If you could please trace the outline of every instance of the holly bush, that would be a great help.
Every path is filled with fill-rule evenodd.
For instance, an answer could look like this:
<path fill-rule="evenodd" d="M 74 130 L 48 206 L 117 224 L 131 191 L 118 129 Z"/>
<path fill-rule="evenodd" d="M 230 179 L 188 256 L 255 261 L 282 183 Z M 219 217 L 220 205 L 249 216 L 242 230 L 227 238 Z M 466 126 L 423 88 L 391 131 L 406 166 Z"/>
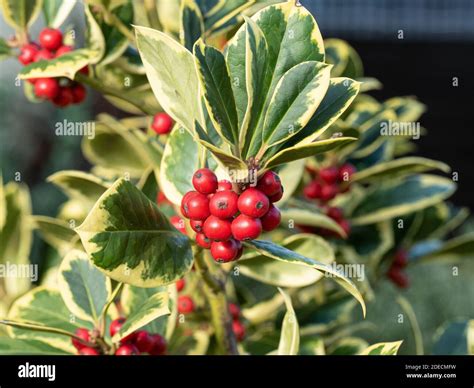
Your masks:
<path fill-rule="evenodd" d="M 425 135 L 425 130 L 416 125 L 426 106 L 411 97 L 396 97 L 380 103 L 367 93 L 382 86 L 378 80 L 364 76 L 362 62 L 352 47 L 336 38 L 324 41 L 314 18 L 300 3 L 261 0 L 87 1 L 80 7 L 85 25 L 84 48 L 75 47 L 75 28 L 61 27 L 75 3 L 50 0 L 17 1 L 1 0 L 2 14 L 16 35 L 1 42 L 2 58 L 19 57 L 25 96 L 33 102 L 49 100 L 59 108 L 84 101 L 87 85 L 125 113 L 118 118 L 103 112 L 95 119 L 92 136 L 83 136 L 82 152 L 93 167 L 88 171 L 58 171 L 47 179 L 68 197 L 55 218 L 32 214 L 27 186 L 14 181 L 0 185 L 1 263 L 28 264 L 33 229 L 37 231 L 54 253 L 44 260 L 39 285 L 32 287 L 28 279 L 1 278 L 3 334 L 0 338 L 0 354 L 285 354 L 396 354 L 407 333 L 397 337 L 384 330 L 384 320 L 373 319 L 385 309 L 400 310 L 415 338 L 416 352 L 424 352 L 419 330 L 430 317 L 418 314 L 404 293 L 425 285 L 422 278 L 411 280 L 409 269 L 448 261 L 454 263 L 473 254 L 474 235 L 456 232 L 469 213 L 447 201 L 456 189 L 456 176 L 445 163 L 411 155 L 416 150 L 413 133 L 385 131 L 403 123 Z M 428 350 L 455 335 L 465 352 L 472 351 L 472 320 L 447 324 L 439 339 L 426 341 Z M 46 26 L 34 40 L 29 28 L 41 12 Z M 378 334 L 369 341 L 363 330 Z"/>

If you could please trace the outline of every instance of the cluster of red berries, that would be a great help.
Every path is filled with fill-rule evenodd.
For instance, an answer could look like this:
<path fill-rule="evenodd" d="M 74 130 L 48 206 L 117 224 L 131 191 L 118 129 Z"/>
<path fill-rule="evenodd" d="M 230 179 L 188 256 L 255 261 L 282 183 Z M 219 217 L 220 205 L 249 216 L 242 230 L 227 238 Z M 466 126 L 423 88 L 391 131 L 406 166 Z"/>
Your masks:
<path fill-rule="evenodd" d="M 244 326 L 240 319 L 241 315 L 240 307 L 233 303 L 229 303 L 229 312 L 232 318 L 232 328 L 235 335 L 237 341 L 240 342 L 245 338 L 246 331 Z"/>
<path fill-rule="evenodd" d="M 346 235 L 350 235 L 351 227 L 350 222 L 344 218 L 343 210 L 338 207 L 324 207 L 325 214 L 332 219 L 339 225 Z M 303 226 L 303 230 L 307 230 L 313 233 L 316 233 L 322 236 L 340 238 L 339 234 L 331 230 L 322 228 L 315 228 L 307 227 L 309 228 Z"/>
<path fill-rule="evenodd" d="M 81 84 L 66 78 L 36 78 L 27 80 L 34 85 L 34 92 L 37 97 L 51 101 L 56 105 L 62 107 L 72 104 L 82 103 L 86 96 L 86 88 Z M 24 66 L 41 60 L 50 60 L 72 51 L 72 47 L 67 45 L 63 45 L 63 37 L 61 31 L 57 29 L 48 28 L 44 28 L 39 35 L 39 44 L 33 42 L 26 44 L 21 47 L 18 59 Z M 88 70 L 87 66 L 80 70 L 80 72 L 87 74 Z"/>
<path fill-rule="evenodd" d="M 166 341 L 160 334 L 152 334 L 144 330 L 139 330 L 123 338 L 120 342 L 119 346 L 115 351 L 114 355 L 138 355 L 144 353 L 152 355 L 161 355 L 165 354 L 167 347 Z M 72 342 L 80 355 L 98 355 L 102 354 L 100 348 L 86 345 L 86 343 L 91 343 L 93 339 L 89 330 L 85 328 L 77 328 L 74 334 L 82 340 L 82 342 L 76 338 L 72 338 Z M 125 318 L 118 318 L 111 322 L 109 330 L 112 337 L 119 331 L 125 322 Z"/>
<path fill-rule="evenodd" d="M 407 288 L 409 285 L 409 279 L 404 269 L 408 264 L 408 255 L 407 251 L 403 249 L 399 249 L 395 254 L 387 274 L 388 277 L 394 284 L 400 288 Z"/>
<path fill-rule="evenodd" d="M 172 129 L 173 125 L 173 121 L 171 117 L 167 114 L 163 112 L 160 113 L 156 114 L 155 113 L 151 126 L 152 130 L 159 135 L 165 135 L 170 133 Z"/>
<path fill-rule="evenodd" d="M 277 174 L 271 171 L 266 172 L 258 181 L 256 187 L 247 187 L 239 194 L 235 191 L 231 182 L 225 180 L 219 181 L 216 176 L 211 170 L 204 168 L 195 172 L 192 181 L 195 191 L 191 191 L 185 194 L 182 200 L 181 209 L 183 216 L 191 220 L 190 225 L 196 233 L 196 243 L 203 248 L 210 249 L 212 256 L 216 262 L 230 262 L 236 260 L 242 255 L 243 249 L 241 241 L 252 240 L 258 238 L 262 231 L 271 231 L 279 226 L 282 214 L 274 204 L 283 197 L 283 188 Z"/>
<path fill-rule="evenodd" d="M 347 184 L 341 187 L 341 183 L 350 181 L 350 177 L 356 172 L 356 168 L 352 164 L 346 163 L 339 167 L 333 166 L 322 168 L 318 171 L 314 169 L 308 169 L 312 176 L 311 182 L 307 185 L 305 187 L 303 191 L 306 198 L 319 200 L 319 201 L 324 203 L 333 199 L 340 193 L 347 191 L 350 187 Z"/>

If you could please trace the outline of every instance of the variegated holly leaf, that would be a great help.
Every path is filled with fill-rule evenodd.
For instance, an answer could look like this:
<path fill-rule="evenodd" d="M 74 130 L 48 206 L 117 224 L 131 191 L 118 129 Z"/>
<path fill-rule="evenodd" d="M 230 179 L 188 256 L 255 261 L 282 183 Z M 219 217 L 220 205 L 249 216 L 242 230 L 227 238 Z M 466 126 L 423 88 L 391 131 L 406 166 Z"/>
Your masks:
<path fill-rule="evenodd" d="M 21 356 L 39 355 L 43 356 L 50 355 L 67 355 L 76 354 L 72 351 L 67 351 L 56 347 L 44 342 L 32 339 L 28 340 L 21 340 L 14 338 L 4 337 L 0 337 L 0 355 Z"/>
<path fill-rule="evenodd" d="M 52 28 L 58 28 L 62 25 L 65 20 L 69 15 L 77 3 L 77 0 L 69 0 L 65 1 L 61 0 L 43 0 L 42 9 L 46 24 Z"/>
<path fill-rule="evenodd" d="M 272 259 L 279 260 L 290 263 L 302 265 L 311 267 L 323 273 L 328 277 L 330 277 L 355 297 L 362 307 L 363 314 L 365 317 L 366 308 L 365 303 L 361 294 L 353 282 L 342 273 L 331 266 L 305 256 L 269 241 L 252 240 L 245 243 L 245 245 Z"/>
<path fill-rule="evenodd" d="M 394 342 L 390 342 L 378 343 L 370 346 L 364 350 L 359 354 L 363 355 L 397 355 L 399 349 L 402 344 L 403 341 L 396 341 Z"/>
<path fill-rule="evenodd" d="M 299 330 L 299 326 L 297 318 L 292 304 L 291 299 L 282 289 L 278 289 L 284 298 L 287 310 L 283 319 L 280 340 L 278 348 L 278 355 L 297 355 L 299 350 L 300 337 Z"/>
<path fill-rule="evenodd" d="M 455 190 L 456 186 L 451 180 L 441 177 L 429 175 L 415 175 L 409 177 L 402 181 L 393 181 L 385 185 L 373 188 L 356 207 L 353 212 L 350 219 L 353 224 L 358 225 L 362 225 L 374 223 L 405 215 L 422 209 L 431 206 L 444 200 L 452 194 Z"/>
<path fill-rule="evenodd" d="M 31 220 L 36 228 L 37 228 L 41 236 L 46 242 L 57 250 L 61 255 L 66 253 L 71 247 L 79 243 L 79 237 L 72 227 L 67 222 L 60 219 L 44 216 L 32 216 Z"/>
<path fill-rule="evenodd" d="M 0 0 L 0 6 L 4 20 L 12 27 L 16 30 L 26 32 L 27 28 L 32 24 L 40 12 L 42 4 L 42 0 Z"/>
<path fill-rule="evenodd" d="M 281 208 L 281 217 L 282 221 L 292 227 L 299 225 L 321 228 L 333 231 L 337 233 L 342 237 L 346 237 L 344 230 L 332 219 L 324 214 L 317 212 L 313 211 L 313 209 L 295 208 Z"/>
<path fill-rule="evenodd" d="M 92 322 L 98 325 L 100 318 L 109 299 L 111 294 L 111 284 L 110 279 L 93 264 L 87 255 L 83 251 L 73 250 L 66 255 L 61 263 L 58 274 L 58 285 L 64 302 L 70 311 L 81 319 Z"/>
<path fill-rule="evenodd" d="M 129 312 L 127 319 L 119 331 L 112 339 L 114 342 L 118 342 L 123 338 L 163 316 L 170 314 L 170 311 L 168 306 L 169 302 L 168 291 L 168 287 L 160 287 L 158 288 L 146 289 L 146 291 L 149 296 L 141 300 L 134 299 L 137 303 Z M 152 293 L 148 293 L 149 290 L 154 292 Z"/>
<path fill-rule="evenodd" d="M 95 264 L 114 280 L 141 287 L 155 287 L 173 282 L 182 277 L 192 267 L 193 257 L 189 239 L 174 228 L 163 214 L 159 211 L 158 207 L 132 184 L 124 179 L 120 179 L 102 195 L 85 220 L 76 230 L 80 237 L 85 249 Z"/>
<path fill-rule="evenodd" d="M 201 36 L 205 31 L 203 16 L 199 7 L 195 0 L 183 0 L 181 3 L 181 8 L 180 19 L 181 23 L 180 28 L 180 39 L 181 43 L 184 47 L 190 51 L 192 51 L 195 43 Z"/>
<path fill-rule="evenodd" d="M 165 111 L 177 122 L 190 131 L 193 131 L 194 121 L 202 122 L 202 116 L 199 103 L 198 78 L 195 68 L 193 55 L 171 37 L 159 31 L 144 27 L 135 27 L 137 44 L 146 72 L 147 76 L 156 98 Z"/>

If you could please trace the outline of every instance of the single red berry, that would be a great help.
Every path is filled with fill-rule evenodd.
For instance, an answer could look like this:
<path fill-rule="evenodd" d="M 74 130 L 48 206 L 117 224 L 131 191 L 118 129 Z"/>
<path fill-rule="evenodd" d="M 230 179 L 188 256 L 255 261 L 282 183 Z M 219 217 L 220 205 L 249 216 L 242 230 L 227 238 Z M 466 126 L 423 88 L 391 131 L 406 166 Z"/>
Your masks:
<path fill-rule="evenodd" d="M 237 205 L 239 197 L 234 191 L 227 190 L 225 191 L 220 191 L 215 193 L 210 200 L 209 207 L 211 214 L 222 219 L 226 219 L 231 218 L 237 213 L 238 209 Z"/>
<path fill-rule="evenodd" d="M 343 220 L 338 221 L 339 226 L 343 229 L 347 236 L 349 236 L 351 231 L 351 226 L 349 221 L 345 219 L 341 219 Z"/>
<path fill-rule="evenodd" d="M 126 320 L 126 319 L 122 317 L 116 319 L 111 322 L 109 329 L 110 336 L 112 337 L 117 333 L 119 332 Z"/>
<path fill-rule="evenodd" d="M 58 96 L 60 92 L 60 88 L 58 83 L 56 79 L 52 78 L 40 78 L 35 82 L 34 89 L 35 95 L 38 97 L 52 100 Z"/>
<path fill-rule="evenodd" d="M 62 44 L 62 39 L 63 39 L 61 31 L 57 29 L 49 28 L 44 28 L 41 32 L 39 36 L 39 41 L 42 47 L 49 50 L 53 51 L 59 49 Z"/>
<path fill-rule="evenodd" d="M 319 170 L 319 176 L 324 182 L 328 184 L 332 184 L 336 182 L 338 180 L 339 172 L 338 168 L 334 167 L 327 167 Z"/>
<path fill-rule="evenodd" d="M 177 292 L 181 292 L 184 288 L 186 284 L 186 282 L 184 278 L 177 280 L 176 283 Z"/>
<path fill-rule="evenodd" d="M 18 60 L 24 65 L 28 65 L 28 64 L 33 62 L 38 52 L 39 51 L 37 46 L 33 44 L 27 44 L 21 47 L 20 55 L 18 56 Z"/>
<path fill-rule="evenodd" d="M 83 340 L 83 341 L 88 342 L 90 341 L 90 334 L 88 329 L 84 328 L 79 328 L 75 330 L 75 335 Z M 74 347 L 78 350 L 80 350 L 88 346 L 84 344 L 84 343 L 73 337 L 72 339 L 72 343 Z"/>
<path fill-rule="evenodd" d="M 62 46 L 58 48 L 55 54 L 55 57 L 58 57 L 67 53 L 71 52 L 74 49 L 70 46 L 66 45 L 62 45 Z"/>
<path fill-rule="evenodd" d="M 409 280 L 407 274 L 402 270 L 398 267 L 393 266 L 389 269 L 388 273 L 388 277 L 392 280 L 392 282 L 400 288 L 407 288 L 409 285 Z"/>
<path fill-rule="evenodd" d="M 322 186 L 321 191 L 320 199 L 323 201 L 328 201 L 332 199 L 337 195 L 338 191 L 338 189 L 336 185 L 332 184 L 326 184 Z"/>
<path fill-rule="evenodd" d="M 69 105 L 73 102 L 73 94 L 70 87 L 60 87 L 60 89 L 58 95 L 53 99 L 53 103 L 58 106 L 61 107 L 65 107 Z"/>
<path fill-rule="evenodd" d="M 242 193 L 239 197 L 238 202 L 238 210 L 243 214 L 255 218 L 259 218 L 266 214 L 270 206 L 270 202 L 268 198 L 264 193 L 257 189 L 253 188 L 249 188 Z"/>
<path fill-rule="evenodd" d="M 331 218 L 336 221 L 340 221 L 343 220 L 343 212 L 341 208 L 337 207 L 329 207 L 326 212 L 327 216 Z"/>
<path fill-rule="evenodd" d="M 322 186 L 320 182 L 314 180 L 307 184 L 303 190 L 304 196 L 309 199 L 316 199 L 321 197 Z"/>
<path fill-rule="evenodd" d="M 151 350 L 153 346 L 153 339 L 151 335 L 146 331 L 145 330 L 142 330 L 138 331 L 136 336 L 134 345 L 135 345 L 139 352 L 145 353 L 149 353 Z"/>
<path fill-rule="evenodd" d="M 210 215 L 209 205 L 209 201 L 206 195 L 197 193 L 186 198 L 185 202 L 183 204 L 184 215 L 191 219 L 196 220 L 206 220 Z"/>
<path fill-rule="evenodd" d="M 236 320 L 234 320 L 232 324 L 232 328 L 238 342 L 242 342 L 245 337 L 245 327 L 240 321 Z"/>
<path fill-rule="evenodd" d="M 211 243 L 212 241 L 203 233 L 197 233 L 196 236 L 196 243 L 201 247 L 205 249 L 209 249 L 211 247 Z"/>
<path fill-rule="evenodd" d="M 163 192 L 158 192 L 157 195 L 156 201 L 158 204 L 169 203 L 169 201 Z"/>
<path fill-rule="evenodd" d="M 281 187 L 281 181 L 278 175 L 272 171 L 267 171 L 259 180 L 257 184 L 257 188 L 267 196 L 271 196 L 277 194 Z"/>
<path fill-rule="evenodd" d="M 155 114 L 152 122 L 151 127 L 156 133 L 160 135 L 164 135 L 170 133 L 172 129 L 173 123 L 173 121 L 169 115 L 163 112 L 160 113 L 156 114 Z"/>
<path fill-rule="evenodd" d="M 232 235 L 231 226 L 231 222 L 228 220 L 224 220 L 212 215 L 206 219 L 204 223 L 203 228 L 204 233 L 209 239 L 223 241 L 229 239 Z"/>
<path fill-rule="evenodd" d="M 241 313 L 240 309 L 238 305 L 234 303 L 229 303 L 229 312 L 233 319 L 234 320 L 240 319 L 239 318 Z"/>
<path fill-rule="evenodd" d="M 97 356 L 101 354 L 95 349 L 90 347 L 85 347 L 81 349 L 80 348 L 79 353 L 80 355 L 89 356 Z"/>
<path fill-rule="evenodd" d="M 191 228 L 197 233 L 202 233 L 203 229 L 203 224 L 205 223 L 201 220 L 191 220 L 190 223 Z"/>
<path fill-rule="evenodd" d="M 180 217 L 175 215 L 175 216 L 170 217 L 170 221 L 173 226 L 179 231 L 183 234 L 187 235 L 186 231 L 185 224 L 184 220 Z"/>
<path fill-rule="evenodd" d="M 182 295 L 184 296 L 179 296 L 177 302 L 178 312 L 181 314 L 188 314 L 193 312 L 195 307 L 194 308 L 194 303 L 191 297 L 186 295 Z"/>
<path fill-rule="evenodd" d="M 269 209 L 267 213 L 262 217 L 260 218 L 263 230 L 268 232 L 273 230 L 277 228 L 279 226 L 281 219 L 281 214 L 278 208 L 272 204 Z"/>
<path fill-rule="evenodd" d="M 73 103 L 77 104 L 82 102 L 85 99 L 86 95 L 86 89 L 82 84 L 76 83 L 71 88 L 72 93 L 73 97 Z"/>
<path fill-rule="evenodd" d="M 345 163 L 344 165 L 340 167 L 338 173 L 338 177 L 339 181 L 345 181 L 345 182 L 349 181 L 352 175 L 357 171 L 355 167 L 351 164 L 349 163 Z"/>
<path fill-rule="evenodd" d="M 260 219 L 250 217 L 244 214 L 242 214 L 235 218 L 232 222 L 231 226 L 232 234 L 234 238 L 241 241 L 248 240 L 252 240 L 257 238 L 261 234 L 262 230 L 262 224 Z"/>
<path fill-rule="evenodd" d="M 196 171 L 193 176 L 192 181 L 194 188 L 199 192 L 203 194 L 210 194 L 215 192 L 218 186 L 218 181 L 216 175 L 211 170 L 206 168 L 203 168 Z"/>
<path fill-rule="evenodd" d="M 283 185 L 280 190 L 275 194 L 271 196 L 268 197 L 270 202 L 273 203 L 278 202 L 283 196 L 284 192 Z"/>
<path fill-rule="evenodd" d="M 131 344 L 123 344 L 125 345 L 121 345 L 115 352 L 115 355 L 120 356 L 127 356 L 136 355 L 140 354 L 140 353 L 136 346 Z"/>
<path fill-rule="evenodd" d="M 222 180 L 218 182 L 218 186 L 216 191 L 220 191 L 231 190 L 233 189 L 232 183 L 230 181 L 226 180 Z"/>
<path fill-rule="evenodd" d="M 166 353 L 167 347 L 166 339 L 162 336 L 158 334 L 154 334 L 153 336 L 152 334 L 152 346 L 149 352 L 148 353 L 152 355 L 162 355 Z"/>
<path fill-rule="evenodd" d="M 229 239 L 231 240 L 212 242 L 211 245 L 211 254 L 215 261 L 221 263 L 225 263 L 230 262 L 236 259 L 238 253 L 241 246 L 241 244 L 233 239 Z"/>
<path fill-rule="evenodd" d="M 50 60 L 54 58 L 54 55 L 49 51 L 45 49 L 40 49 L 36 54 L 34 60 L 34 62 L 37 62 L 43 60 Z"/>
<path fill-rule="evenodd" d="M 393 264 L 394 265 L 398 267 L 403 268 L 407 266 L 408 264 L 408 253 L 407 251 L 403 249 L 399 249 L 394 255 Z"/>
<path fill-rule="evenodd" d="M 80 73 L 85 75 L 88 76 L 89 74 L 89 68 L 87 65 L 85 66 L 79 70 Z"/>
<path fill-rule="evenodd" d="M 184 217 L 189 218 L 189 216 L 187 213 L 187 203 L 190 198 L 199 193 L 195 191 L 189 191 L 182 197 L 181 204 L 181 212 Z"/>

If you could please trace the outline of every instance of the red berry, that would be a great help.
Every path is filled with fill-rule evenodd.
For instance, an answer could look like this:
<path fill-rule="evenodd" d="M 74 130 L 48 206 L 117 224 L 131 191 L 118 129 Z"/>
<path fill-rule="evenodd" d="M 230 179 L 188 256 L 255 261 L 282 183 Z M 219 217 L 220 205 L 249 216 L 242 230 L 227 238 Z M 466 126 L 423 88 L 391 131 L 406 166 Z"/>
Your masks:
<path fill-rule="evenodd" d="M 89 68 L 87 65 L 85 66 L 79 70 L 80 73 L 85 75 L 89 75 Z"/>
<path fill-rule="evenodd" d="M 278 208 L 272 204 L 269 209 L 267 213 L 262 217 L 261 218 L 262 229 L 267 232 L 271 231 L 275 229 L 279 226 L 281 219 L 281 214 Z"/>
<path fill-rule="evenodd" d="M 190 223 L 191 228 L 197 233 L 202 233 L 203 229 L 203 223 L 205 223 L 201 220 L 191 220 Z"/>
<path fill-rule="evenodd" d="M 42 47 L 49 50 L 53 51 L 59 49 L 62 44 L 62 39 L 63 39 L 61 31 L 57 29 L 48 28 L 44 28 L 41 32 L 39 36 L 39 41 Z"/>
<path fill-rule="evenodd" d="M 338 173 L 338 177 L 339 181 L 345 181 L 345 182 L 349 181 L 352 175 L 357 171 L 355 167 L 351 164 L 349 163 L 345 163 L 344 165 L 340 167 Z"/>
<path fill-rule="evenodd" d="M 90 347 L 85 347 L 81 349 L 80 348 L 79 353 L 80 355 L 91 356 L 97 356 L 101 354 L 95 349 Z"/>
<path fill-rule="evenodd" d="M 407 274 L 402 270 L 398 267 L 394 267 L 392 266 L 389 271 L 388 273 L 388 277 L 392 280 L 392 282 L 400 288 L 407 288 L 409 285 L 409 280 Z"/>
<path fill-rule="evenodd" d="M 259 180 L 257 185 L 257 189 L 258 189 L 266 195 L 271 196 L 277 194 L 281 189 L 281 181 L 278 175 L 272 171 L 267 171 Z"/>
<path fill-rule="evenodd" d="M 243 192 L 240 196 L 238 200 L 238 210 L 243 214 L 255 218 L 259 218 L 266 214 L 269 208 L 270 204 L 268 197 L 264 193 L 257 189 L 253 188 L 249 188 Z"/>
<path fill-rule="evenodd" d="M 190 198 L 199 193 L 195 191 L 189 191 L 182 197 L 181 204 L 181 212 L 184 217 L 189 218 L 188 214 L 187 213 L 187 203 Z"/>
<path fill-rule="evenodd" d="M 327 184 L 331 184 L 335 183 L 338 179 L 339 174 L 339 170 L 335 167 L 326 167 L 328 168 L 324 168 L 320 169 L 319 173 L 319 177 Z"/>
<path fill-rule="evenodd" d="M 158 192 L 157 195 L 156 201 L 158 204 L 169 203 L 169 201 L 163 192 Z"/>
<path fill-rule="evenodd" d="M 53 99 L 58 96 L 60 92 L 60 88 L 58 83 L 56 79 L 52 78 L 39 78 L 35 83 L 34 87 L 35 95 L 38 97 L 48 99 Z"/>
<path fill-rule="evenodd" d="M 71 88 L 72 93 L 73 97 L 73 103 L 78 104 L 76 103 L 80 103 L 85 99 L 86 95 L 86 90 L 84 86 L 82 84 L 76 83 Z"/>
<path fill-rule="evenodd" d="M 339 226 L 343 229 L 347 236 L 349 236 L 351 231 L 351 226 L 348 220 L 343 219 L 339 221 L 338 222 Z"/>
<path fill-rule="evenodd" d="M 199 192 L 203 194 L 209 194 L 213 193 L 217 190 L 218 184 L 217 178 L 215 174 L 210 169 L 204 168 L 196 171 L 193 176 L 192 181 L 194 188 Z"/>
<path fill-rule="evenodd" d="M 153 339 L 151 335 L 146 331 L 145 330 L 141 330 L 137 332 L 134 345 L 135 345 L 139 352 L 148 353 L 150 352 L 153 346 Z"/>
<path fill-rule="evenodd" d="M 162 135 L 170 133 L 173 125 L 173 121 L 171 117 L 167 114 L 163 112 L 154 115 L 151 127 L 157 134 Z"/>
<path fill-rule="evenodd" d="M 229 312 L 233 319 L 234 320 L 235 320 L 239 319 L 241 311 L 240 310 L 239 306 L 236 305 L 238 304 L 233 303 L 229 303 Z"/>
<path fill-rule="evenodd" d="M 71 52 L 73 49 L 72 47 L 67 45 L 64 45 L 60 47 L 59 48 L 55 53 L 55 57 L 58 57 L 64 54 Z"/>
<path fill-rule="evenodd" d="M 165 354 L 167 349 L 167 345 L 166 341 L 164 337 L 158 334 L 154 334 L 153 336 L 152 334 L 152 346 L 150 351 L 148 352 L 152 355 L 161 355 Z"/>
<path fill-rule="evenodd" d="M 328 216 L 334 220 L 337 221 L 341 221 L 343 218 L 343 212 L 341 208 L 337 207 L 329 207 L 326 212 L 327 216 Z"/>
<path fill-rule="evenodd" d="M 43 60 L 50 60 L 54 58 L 53 54 L 49 51 L 45 49 L 40 49 L 36 54 L 34 60 L 34 62 L 37 62 Z"/>
<path fill-rule="evenodd" d="M 272 203 L 278 202 L 283 196 L 284 192 L 284 190 L 282 186 L 281 189 L 275 194 L 271 196 L 269 196 L 269 201 Z"/>
<path fill-rule="evenodd" d="M 184 288 L 186 284 L 185 279 L 183 278 L 176 281 L 176 284 L 177 292 L 181 292 Z"/>
<path fill-rule="evenodd" d="M 75 330 L 75 335 L 80 338 L 86 342 L 90 342 L 90 334 L 88 329 L 84 328 L 79 328 Z M 72 343 L 74 347 L 78 350 L 80 350 L 88 346 L 84 344 L 84 343 L 75 338 L 72 338 Z"/>
<path fill-rule="evenodd" d="M 241 342 L 245 337 L 245 328 L 243 324 L 239 321 L 238 320 L 234 320 L 232 324 L 232 328 L 238 342 Z"/>
<path fill-rule="evenodd" d="M 203 227 L 204 234 L 210 239 L 223 241 L 229 239 L 232 235 L 231 226 L 231 222 L 228 220 L 224 220 L 212 215 L 205 220 Z"/>
<path fill-rule="evenodd" d="M 304 196 L 309 199 L 316 199 L 321 197 L 322 185 L 317 181 L 313 180 L 308 185 L 307 184 L 303 190 Z"/>
<path fill-rule="evenodd" d="M 206 220 L 210 215 L 209 205 L 209 201 L 206 195 L 197 193 L 186 198 L 185 202 L 183 204 L 182 210 L 184 211 L 184 215 L 191 219 L 196 220 Z"/>
<path fill-rule="evenodd" d="M 215 261 L 221 263 L 226 263 L 235 260 L 238 254 L 241 244 L 233 239 L 225 241 L 213 242 L 211 244 L 211 254 Z"/>
<path fill-rule="evenodd" d="M 393 265 L 397 266 L 402 268 L 407 266 L 408 262 L 408 255 L 407 251 L 403 249 L 400 249 L 395 253 L 393 261 Z"/>
<path fill-rule="evenodd" d="M 201 247 L 205 249 L 209 249 L 211 247 L 211 243 L 212 241 L 203 233 L 197 233 L 196 236 L 196 243 Z"/>
<path fill-rule="evenodd" d="M 131 344 L 123 344 L 125 345 L 121 345 L 115 352 L 115 355 L 120 356 L 126 356 L 137 355 L 140 353 L 136 346 Z"/>
<path fill-rule="evenodd" d="M 178 312 L 181 314 L 188 314 L 193 312 L 194 310 L 194 303 L 191 297 L 189 296 L 179 296 L 177 302 Z"/>
<path fill-rule="evenodd" d="M 242 214 L 235 218 L 232 222 L 231 226 L 232 234 L 234 238 L 241 241 L 248 240 L 256 239 L 260 235 L 262 231 L 262 224 L 260 219 L 250 217 L 244 214 Z"/>
<path fill-rule="evenodd" d="M 231 218 L 237 213 L 238 209 L 237 204 L 239 197 L 234 191 L 227 190 L 225 191 L 220 191 L 215 193 L 210 200 L 209 207 L 211 214 L 222 219 L 226 219 Z"/>
<path fill-rule="evenodd" d="M 328 201 L 332 199 L 337 195 L 338 191 L 338 189 L 336 185 L 330 184 L 326 184 L 322 186 L 321 191 L 320 199 L 323 201 Z"/>
<path fill-rule="evenodd" d="M 73 101 L 73 94 L 70 88 L 68 87 L 61 87 L 57 96 L 53 99 L 53 103 L 58 106 L 60 107 L 64 107 L 71 104 Z"/>
<path fill-rule="evenodd" d="M 216 191 L 220 191 L 231 190 L 233 189 L 232 183 L 230 181 L 226 180 L 222 180 L 218 182 L 218 186 Z"/>
<path fill-rule="evenodd" d="M 170 220 L 172 224 L 177 230 L 186 235 L 186 231 L 185 224 L 184 220 L 180 217 L 175 215 L 170 218 Z"/>
<path fill-rule="evenodd" d="M 39 50 L 38 49 L 36 45 L 32 44 L 27 44 L 21 47 L 20 55 L 18 56 L 18 60 L 24 65 L 28 65 L 28 64 L 33 62 Z"/>
<path fill-rule="evenodd" d="M 110 336 L 112 337 L 121 330 L 122 327 L 126 320 L 126 319 L 122 317 L 116 319 L 111 322 L 109 329 Z M 122 342 L 126 342 L 126 340 L 128 340 L 130 336 L 134 336 L 133 335 L 132 333 L 131 335 L 126 337 L 127 338 L 122 339 Z"/>

